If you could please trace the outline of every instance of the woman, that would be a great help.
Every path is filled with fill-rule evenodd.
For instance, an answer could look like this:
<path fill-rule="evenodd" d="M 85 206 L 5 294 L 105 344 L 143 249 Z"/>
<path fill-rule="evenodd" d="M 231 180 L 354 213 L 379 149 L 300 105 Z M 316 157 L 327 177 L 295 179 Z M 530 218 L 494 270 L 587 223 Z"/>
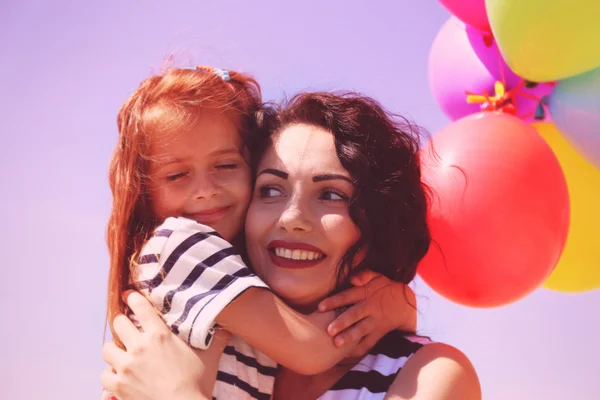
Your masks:
<path fill-rule="evenodd" d="M 319 302 L 338 288 L 345 287 L 350 274 L 369 267 L 391 279 L 408 284 L 414 277 L 418 263 L 428 250 L 430 238 L 426 221 L 427 197 L 420 176 L 418 132 L 387 113 L 373 100 L 356 94 L 305 93 L 297 95 L 283 108 L 267 115 L 265 122 L 271 125 L 272 135 L 258 167 L 254 196 L 247 216 L 246 233 L 249 258 L 257 273 L 276 294 L 297 310 L 307 312 L 314 311 Z M 282 367 L 277 371 L 273 397 L 287 399 L 342 399 L 365 398 L 426 399 L 477 399 L 481 397 L 477 376 L 468 359 L 456 349 L 442 344 L 424 344 L 423 340 L 396 331 L 385 336 L 365 356 L 347 360 L 323 373 L 312 376 L 302 376 Z M 123 393 L 136 394 L 140 398 L 174 398 L 171 389 L 176 387 L 178 398 L 199 398 L 194 388 L 201 377 L 202 364 L 181 371 L 181 365 L 194 366 L 194 356 L 166 334 L 165 330 L 137 296 L 130 296 L 130 304 L 147 333 L 139 334 L 140 350 L 130 356 L 130 378 L 122 382 Z M 286 252 L 304 248 L 320 255 L 312 261 L 295 260 Z M 162 339 L 149 342 L 157 334 Z"/>

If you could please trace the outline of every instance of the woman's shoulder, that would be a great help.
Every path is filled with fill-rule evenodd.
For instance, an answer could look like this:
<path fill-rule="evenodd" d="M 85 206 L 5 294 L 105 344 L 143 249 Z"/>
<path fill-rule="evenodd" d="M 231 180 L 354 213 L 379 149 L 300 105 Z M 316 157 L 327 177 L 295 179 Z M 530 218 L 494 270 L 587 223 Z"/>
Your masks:
<path fill-rule="evenodd" d="M 457 348 L 444 343 L 431 342 L 422 345 L 405 363 L 390 388 L 387 394 L 395 394 L 399 399 L 462 400 L 481 400 L 481 390 L 476 371 L 467 356 Z"/>
<path fill-rule="evenodd" d="M 356 394 L 364 391 L 374 394 L 382 394 L 387 392 L 407 361 L 420 349 L 431 341 L 427 338 L 409 335 L 400 331 L 392 331 L 384 336 L 344 377 L 337 382 L 332 389 L 338 396 L 333 398 L 355 398 Z"/>

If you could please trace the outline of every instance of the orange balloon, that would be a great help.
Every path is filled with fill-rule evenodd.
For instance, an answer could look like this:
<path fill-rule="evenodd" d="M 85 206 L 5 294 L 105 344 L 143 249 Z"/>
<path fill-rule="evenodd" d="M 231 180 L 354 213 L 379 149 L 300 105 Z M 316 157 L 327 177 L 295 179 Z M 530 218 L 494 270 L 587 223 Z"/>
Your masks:
<path fill-rule="evenodd" d="M 454 302 L 475 307 L 493 307 L 505 305 L 521 299 L 540 286 L 552 272 L 560 257 L 566 242 L 570 214 L 567 184 L 561 166 L 551 149 L 533 128 L 515 117 L 491 112 L 468 116 L 445 127 L 422 150 L 423 180 L 434 190 L 429 219 L 434 242 L 418 269 L 419 274 L 436 292 Z"/>

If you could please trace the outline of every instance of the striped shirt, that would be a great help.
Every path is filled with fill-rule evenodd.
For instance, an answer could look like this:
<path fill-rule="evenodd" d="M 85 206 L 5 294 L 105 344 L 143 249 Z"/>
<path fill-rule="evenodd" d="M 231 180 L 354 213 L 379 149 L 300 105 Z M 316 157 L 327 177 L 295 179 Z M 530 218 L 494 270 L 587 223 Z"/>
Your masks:
<path fill-rule="evenodd" d="M 277 367 L 277 363 L 236 336 L 232 336 L 219 362 L 217 379 L 213 393 L 213 399 L 224 400 L 242 399 L 247 400 L 257 399 L 266 400 L 270 399 L 273 391 Z"/>
<path fill-rule="evenodd" d="M 189 345 L 198 349 L 208 349 L 214 334 L 216 316 L 232 301 L 247 289 L 253 287 L 269 288 L 264 282 L 249 270 L 230 243 L 221 238 L 213 229 L 186 218 L 169 218 L 155 230 L 153 236 L 145 243 L 132 274 L 133 286 L 148 298 L 159 312 L 170 329 Z M 221 356 L 213 397 L 220 400 L 231 399 L 270 399 L 277 367 L 276 362 L 233 335 Z"/>
<path fill-rule="evenodd" d="M 319 398 L 319 400 L 378 400 L 383 399 L 402 368 L 411 356 L 424 345 L 431 342 L 427 338 L 415 336 L 406 336 L 403 332 L 393 331 L 386 335 L 348 372 L 330 389 Z"/>
<path fill-rule="evenodd" d="M 429 339 L 415 336 L 407 336 L 398 331 L 393 331 L 384 336 L 367 354 L 330 389 L 318 398 L 318 400 L 379 400 L 383 399 L 402 368 L 411 356 L 425 344 L 430 343 Z M 213 399 L 224 400 L 242 399 L 247 400 L 255 399 L 262 400 L 270 400 L 277 371 L 275 363 L 240 339 L 233 336 L 222 357 L 217 378 Z"/>

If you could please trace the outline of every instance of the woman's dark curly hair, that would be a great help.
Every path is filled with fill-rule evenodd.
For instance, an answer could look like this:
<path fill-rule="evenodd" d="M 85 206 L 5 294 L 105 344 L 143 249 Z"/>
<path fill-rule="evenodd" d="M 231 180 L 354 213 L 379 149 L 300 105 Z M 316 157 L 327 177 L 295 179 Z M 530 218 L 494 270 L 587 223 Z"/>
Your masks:
<path fill-rule="evenodd" d="M 359 251 L 366 247 L 365 256 L 352 271 L 357 271 L 367 268 L 380 273 L 395 281 L 408 283 L 414 279 L 418 264 L 428 251 L 431 239 L 427 221 L 428 197 L 429 190 L 421 180 L 421 169 L 419 157 L 420 143 L 423 136 L 420 129 L 403 118 L 388 112 L 374 99 L 355 93 L 314 92 L 298 94 L 279 106 L 266 107 L 259 117 L 259 124 L 272 136 L 290 125 L 305 124 L 323 128 L 334 135 L 337 155 L 343 166 L 354 178 L 355 190 L 350 203 L 349 214 L 361 232 L 360 240 L 350 247 L 342 259 L 338 272 L 339 288 L 346 286 L 350 270 Z M 256 147 L 254 154 L 259 157 L 263 152 Z M 269 144 L 270 140 L 263 143 L 262 150 Z"/>

